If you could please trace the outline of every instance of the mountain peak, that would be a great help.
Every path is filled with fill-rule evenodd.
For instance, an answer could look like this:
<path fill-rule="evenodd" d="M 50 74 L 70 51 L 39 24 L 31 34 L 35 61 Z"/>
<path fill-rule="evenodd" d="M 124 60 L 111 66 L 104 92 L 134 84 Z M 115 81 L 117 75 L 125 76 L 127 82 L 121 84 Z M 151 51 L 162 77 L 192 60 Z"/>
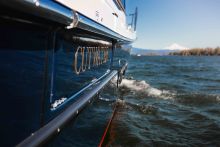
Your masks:
<path fill-rule="evenodd" d="M 182 46 L 176 43 L 174 43 L 169 46 L 164 48 L 164 49 L 173 50 L 182 50 L 189 49 L 189 48 Z"/>

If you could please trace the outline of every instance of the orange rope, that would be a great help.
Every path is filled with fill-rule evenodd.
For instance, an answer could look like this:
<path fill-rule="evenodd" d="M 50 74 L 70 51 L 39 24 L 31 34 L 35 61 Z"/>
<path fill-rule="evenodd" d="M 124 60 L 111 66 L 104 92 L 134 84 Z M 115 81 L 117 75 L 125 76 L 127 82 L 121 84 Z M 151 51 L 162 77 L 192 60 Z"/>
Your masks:
<path fill-rule="evenodd" d="M 101 140 L 98 147 L 102 147 L 104 142 L 106 138 L 107 133 L 109 130 L 114 117 L 116 113 L 117 105 L 117 103 L 115 106 L 111 117 L 106 128 Z"/>

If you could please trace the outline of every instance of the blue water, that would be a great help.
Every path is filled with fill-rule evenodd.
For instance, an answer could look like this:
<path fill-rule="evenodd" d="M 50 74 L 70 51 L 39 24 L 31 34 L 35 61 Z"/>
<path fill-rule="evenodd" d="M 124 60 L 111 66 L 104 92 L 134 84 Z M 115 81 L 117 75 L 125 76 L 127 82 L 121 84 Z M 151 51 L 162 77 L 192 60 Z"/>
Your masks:
<path fill-rule="evenodd" d="M 125 79 L 122 83 L 121 89 L 119 90 L 124 100 L 120 102 L 120 108 L 113 122 L 111 132 L 112 136 L 109 142 L 109 145 L 114 146 L 220 146 L 220 57 L 196 57 L 164 56 L 137 57 L 132 56 L 129 60 L 129 66 L 127 74 L 130 79 Z"/>
<path fill-rule="evenodd" d="M 118 89 L 114 88 L 115 83 L 114 79 L 97 98 L 99 99 L 92 103 L 57 136 L 49 146 L 96 146 L 98 145 L 108 120 L 111 115 L 113 107 L 116 103 L 118 106 L 117 112 L 111 126 L 109 133 L 109 137 L 107 141 L 107 146 L 220 146 L 220 57 L 191 57 L 169 56 L 148 56 L 144 57 L 128 56 L 129 66 L 125 77 Z M 115 98 L 119 98 L 121 100 L 114 101 Z"/>

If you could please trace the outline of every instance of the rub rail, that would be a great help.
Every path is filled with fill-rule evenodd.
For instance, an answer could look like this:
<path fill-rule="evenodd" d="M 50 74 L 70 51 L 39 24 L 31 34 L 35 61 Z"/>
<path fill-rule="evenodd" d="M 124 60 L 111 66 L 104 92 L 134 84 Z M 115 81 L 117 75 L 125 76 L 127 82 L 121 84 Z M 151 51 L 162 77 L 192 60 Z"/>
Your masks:
<path fill-rule="evenodd" d="M 82 110 L 99 91 L 114 77 L 116 76 L 118 71 L 116 70 L 112 70 L 104 77 L 98 80 L 85 89 L 83 93 L 79 96 L 77 101 L 71 105 L 64 111 L 59 115 L 37 131 L 17 145 L 17 147 L 35 146 L 39 146 L 43 144 L 54 135 L 60 132 L 60 131 L 64 126 L 67 122 L 69 122 L 72 118 L 78 114 L 80 110 Z"/>

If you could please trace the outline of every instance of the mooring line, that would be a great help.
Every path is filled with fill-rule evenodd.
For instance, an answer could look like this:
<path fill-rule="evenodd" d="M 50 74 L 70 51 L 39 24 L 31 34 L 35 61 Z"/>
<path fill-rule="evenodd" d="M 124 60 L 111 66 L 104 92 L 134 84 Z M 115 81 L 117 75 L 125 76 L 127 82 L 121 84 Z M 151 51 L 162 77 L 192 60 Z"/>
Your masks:
<path fill-rule="evenodd" d="M 111 117 L 105 130 L 100 142 L 98 146 L 99 147 L 103 147 L 104 146 L 106 142 L 107 134 L 108 133 L 111 126 L 111 124 L 113 120 L 116 113 L 116 111 L 118 106 L 119 105 L 115 104 L 113 112 Z"/>

